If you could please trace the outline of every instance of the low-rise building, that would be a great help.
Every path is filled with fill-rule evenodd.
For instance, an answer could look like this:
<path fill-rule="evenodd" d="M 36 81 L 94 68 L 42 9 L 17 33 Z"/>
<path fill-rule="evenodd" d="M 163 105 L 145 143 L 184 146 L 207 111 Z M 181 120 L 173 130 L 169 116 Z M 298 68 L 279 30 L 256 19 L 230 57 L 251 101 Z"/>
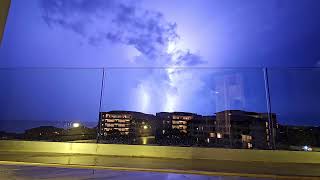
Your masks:
<path fill-rule="evenodd" d="M 102 112 L 100 115 L 100 139 L 105 140 L 112 140 L 117 139 L 114 141 L 119 141 L 120 144 L 122 141 L 129 142 L 134 142 L 137 138 L 141 137 L 154 136 L 154 127 L 153 125 L 154 121 L 154 117 L 153 115 L 130 111 L 110 111 L 108 112 Z"/>
<path fill-rule="evenodd" d="M 274 149 L 274 144 L 275 137 L 277 130 L 277 123 L 275 114 L 271 114 L 270 119 L 268 113 L 263 113 L 249 112 L 237 110 L 229 110 L 216 113 L 216 133 L 221 135 L 223 140 L 221 143 L 232 148 L 244 148 L 267 149 Z"/>
<path fill-rule="evenodd" d="M 125 111 L 118 111 L 102 112 L 100 115 L 100 139 L 105 140 L 110 143 L 137 143 L 139 138 L 154 136 L 155 143 L 162 145 L 175 145 L 198 146 L 210 146 L 232 148 L 237 148 L 272 149 L 275 137 L 277 125 L 275 114 L 271 114 L 271 118 L 268 113 L 259 113 L 236 110 L 229 110 L 216 113 L 216 116 L 204 116 L 193 113 L 183 112 L 164 112 L 156 113 L 156 116 L 139 112 Z M 145 140 L 141 140 L 142 144 L 146 144 Z"/>
<path fill-rule="evenodd" d="M 217 138 L 218 140 L 216 133 L 215 134 L 215 129 L 216 117 L 214 116 L 198 116 L 198 118 L 191 121 L 190 120 L 189 126 L 190 132 L 189 134 L 190 136 L 193 140 L 193 144 L 200 145 L 212 145 L 216 144 Z"/>
<path fill-rule="evenodd" d="M 202 116 L 194 113 L 182 112 L 162 112 L 156 114 L 157 122 L 157 126 L 156 137 L 157 141 L 161 144 L 173 144 L 180 145 L 178 144 L 187 145 L 207 145 L 214 142 L 213 138 L 217 138 L 216 137 L 214 129 L 215 120 L 215 116 Z"/>
<path fill-rule="evenodd" d="M 62 137 L 65 133 L 65 131 L 63 128 L 59 128 L 52 126 L 41 126 L 39 127 L 38 127 L 26 130 L 24 134 L 25 138 L 29 140 L 53 140 L 51 141 L 59 140 L 61 139 L 61 135 Z"/>
<path fill-rule="evenodd" d="M 306 146 L 316 147 L 320 147 L 320 127 L 314 126 L 305 126 L 285 125 L 279 125 L 279 127 L 277 137 L 277 148 L 280 149 L 288 149 L 293 148 L 290 146 L 295 146 L 299 147 Z"/>

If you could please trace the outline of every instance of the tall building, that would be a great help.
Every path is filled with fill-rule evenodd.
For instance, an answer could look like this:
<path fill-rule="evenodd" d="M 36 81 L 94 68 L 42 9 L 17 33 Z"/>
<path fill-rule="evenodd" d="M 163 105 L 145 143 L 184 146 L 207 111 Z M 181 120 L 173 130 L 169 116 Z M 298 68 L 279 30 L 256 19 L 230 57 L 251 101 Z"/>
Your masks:
<path fill-rule="evenodd" d="M 237 110 L 229 110 L 216 113 L 216 133 L 221 135 L 224 140 L 224 144 L 234 148 L 245 148 L 268 149 L 274 149 L 274 141 L 276 134 L 277 130 L 277 123 L 275 114 L 271 114 L 270 118 L 271 122 L 269 122 L 269 117 L 268 113 L 261 113 L 249 112 Z"/>
<path fill-rule="evenodd" d="M 108 112 L 101 112 L 100 117 L 101 118 L 100 123 L 100 138 L 103 140 L 111 140 L 115 138 L 120 141 L 123 140 L 133 140 L 133 141 L 137 138 L 147 136 L 152 136 L 154 133 L 154 127 L 153 125 L 154 121 L 154 117 L 153 115 L 130 111 L 110 111 Z"/>

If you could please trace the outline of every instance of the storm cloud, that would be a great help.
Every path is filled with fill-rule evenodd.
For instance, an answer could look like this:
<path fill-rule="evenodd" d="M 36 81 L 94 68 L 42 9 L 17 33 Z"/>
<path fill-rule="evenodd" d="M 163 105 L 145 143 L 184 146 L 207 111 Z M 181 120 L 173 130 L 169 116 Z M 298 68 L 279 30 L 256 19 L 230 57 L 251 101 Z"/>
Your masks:
<path fill-rule="evenodd" d="M 176 23 L 171 23 L 166 21 L 162 13 L 143 9 L 135 2 L 116 0 L 62 0 L 41 0 L 40 5 L 43 11 L 43 19 L 50 27 L 57 26 L 74 31 L 87 39 L 89 43 L 95 45 L 105 40 L 108 40 L 112 42 L 125 44 L 134 47 L 142 54 L 148 57 L 153 58 L 165 52 L 168 42 L 177 40 L 178 36 L 176 32 Z"/>
<path fill-rule="evenodd" d="M 175 48 L 171 49 L 169 47 L 176 44 L 180 38 L 177 32 L 177 24 L 173 22 L 168 22 L 161 12 L 145 9 L 140 6 L 138 1 L 112 0 L 41 0 L 40 4 L 43 14 L 43 19 L 51 28 L 60 27 L 74 32 L 86 39 L 88 43 L 95 46 L 107 41 L 133 47 L 141 54 L 135 58 L 135 62 L 142 66 L 146 67 L 150 66 L 157 67 L 174 67 L 169 69 L 155 69 L 146 77 L 138 77 L 138 81 L 130 94 L 139 98 L 133 102 L 141 102 L 141 105 L 132 105 L 133 109 L 140 107 L 138 110 L 146 112 L 171 111 L 191 109 L 193 98 L 200 95 L 204 100 L 207 93 L 211 90 L 206 87 L 202 77 L 206 74 L 202 72 L 195 72 L 180 68 L 187 67 L 196 67 L 206 63 L 199 54 L 194 54 L 191 50 Z"/>

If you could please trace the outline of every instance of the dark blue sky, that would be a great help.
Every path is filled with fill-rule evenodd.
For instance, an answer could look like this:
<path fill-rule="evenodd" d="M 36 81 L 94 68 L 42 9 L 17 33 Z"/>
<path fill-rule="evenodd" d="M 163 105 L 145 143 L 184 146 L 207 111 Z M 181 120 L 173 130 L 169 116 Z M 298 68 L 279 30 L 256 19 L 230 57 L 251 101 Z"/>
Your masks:
<path fill-rule="evenodd" d="M 56 68 L 95 68 L 106 67 L 105 85 L 102 111 L 118 109 L 134 110 L 152 113 L 160 111 L 190 111 L 208 115 L 224 109 L 241 109 L 251 111 L 267 112 L 266 106 L 262 67 L 269 67 L 272 108 L 279 116 L 279 121 L 294 124 L 320 124 L 319 101 L 320 103 L 320 71 L 316 69 L 285 69 L 289 67 L 318 67 L 320 63 L 320 2 L 316 0 L 300 1 L 287 0 L 253 1 L 229 1 L 191 0 L 187 2 L 183 0 L 141 0 L 137 1 L 123 0 L 31 0 L 25 1 L 13 0 L 8 18 L 6 30 L 0 50 L 0 67 L 7 68 L 39 67 Z M 0 92 L 1 105 L 0 120 L 64 120 L 97 121 L 102 69 L 50 69 L 46 70 L 24 69 L 0 70 L 0 81 L 2 85 Z M 180 67 L 188 69 L 165 69 L 160 67 Z M 140 69 L 122 69 L 125 67 L 144 67 Z M 242 69 L 226 69 L 227 67 L 240 68 Z M 158 67 L 151 69 L 145 67 Z"/>

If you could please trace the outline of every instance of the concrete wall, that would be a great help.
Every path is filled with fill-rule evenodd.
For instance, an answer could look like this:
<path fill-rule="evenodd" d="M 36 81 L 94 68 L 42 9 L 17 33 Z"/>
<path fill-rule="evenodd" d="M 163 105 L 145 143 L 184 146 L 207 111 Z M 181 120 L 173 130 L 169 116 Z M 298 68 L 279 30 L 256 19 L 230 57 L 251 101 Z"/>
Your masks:
<path fill-rule="evenodd" d="M 68 153 L 85 154 L 98 155 L 121 156 L 147 157 L 162 158 L 198 159 L 217 160 L 227 160 L 252 162 L 257 161 L 291 163 L 320 163 L 320 152 L 311 152 L 289 151 L 276 151 L 254 150 L 250 150 L 207 148 L 185 147 L 177 147 L 155 146 L 131 145 L 96 144 L 80 143 L 45 142 L 29 141 L 0 141 L 0 151 L 13 152 L 29 152 L 52 153 Z"/>
<path fill-rule="evenodd" d="M 1 43 L 4 31 L 5 26 L 8 13 L 10 5 L 11 0 L 0 0 L 0 46 L 1 44 Z"/>

